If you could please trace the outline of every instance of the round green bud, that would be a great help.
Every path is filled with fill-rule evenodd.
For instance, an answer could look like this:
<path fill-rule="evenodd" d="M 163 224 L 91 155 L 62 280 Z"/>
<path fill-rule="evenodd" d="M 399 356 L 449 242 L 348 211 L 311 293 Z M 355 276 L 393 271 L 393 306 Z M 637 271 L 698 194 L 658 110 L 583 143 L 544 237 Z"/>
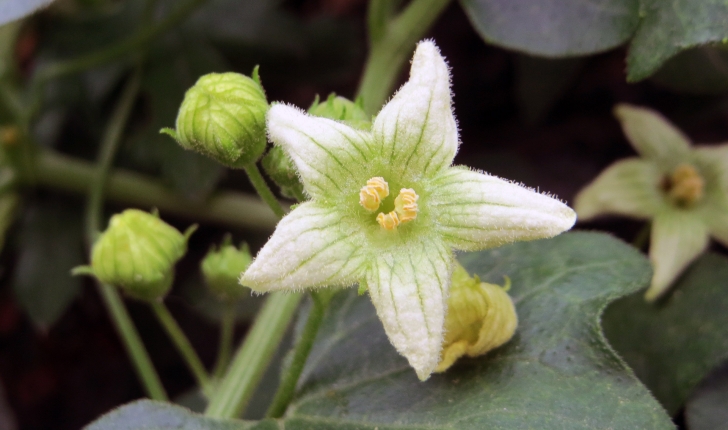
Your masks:
<path fill-rule="evenodd" d="M 266 148 L 266 114 L 269 107 L 264 91 L 259 81 L 256 67 L 252 78 L 236 73 L 213 73 L 200 77 L 196 84 L 187 91 L 177 116 L 176 130 L 162 129 L 161 132 L 171 135 L 184 148 L 202 153 L 231 168 L 242 168 L 258 160 Z"/>
<path fill-rule="evenodd" d="M 183 234 L 154 215 L 140 210 L 130 209 L 112 216 L 107 229 L 94 244 L 91 257 L 91 272 L 100 281 L 120 288 L 133 297 L 144 300 L 156 300 L 167 294 L 172 285 L 174 265 L 186 252 L 188 238 L 195 227 L 190 228 Z"/>
<path fill-rule="evenodd" d="M 318 96 L 307 112 L 312 115 L 336 120 L 344 122 L 354 128 L 365 130 L 371 129 L 371 118 L 364 112 L 360 98 L 355 103 L 343 97 L 338 96 L 334 93 L 331 93 L 325 102 L 320 103 Z"/>
<path fill-rule="evenodd" d="M 230 239 L 228 235 L 223 242 L 219 249 L 212 248 L 208 253 L 201 263 L 201 267 L 205 282 L 212 292 L 223 300 L 228 301 L 233 301 L 241 298 L 249 290 L 238 283 L 241 273 L 245 271 L 252 261 L 252 256 L 247 244 L 242 244 L 239 249 L 230 243 Z"/>
<path fill-rule="evenodd" d="M 299 178 L 297 171 L 293 162 L 284 152 L 281 147 L 275 146 L 263 158 L 261 162 L 263 168 L 272 180 L 278 185 L 283 196 L 301 201 L 306 200 L 306 197 L 303 191 L 303 186 Z"/>

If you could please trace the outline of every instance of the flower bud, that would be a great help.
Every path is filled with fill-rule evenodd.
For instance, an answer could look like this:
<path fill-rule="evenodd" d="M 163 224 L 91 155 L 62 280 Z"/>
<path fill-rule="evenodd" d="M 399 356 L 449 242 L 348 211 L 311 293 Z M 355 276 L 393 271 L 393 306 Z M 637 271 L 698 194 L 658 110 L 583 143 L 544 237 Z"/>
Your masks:
<path fill-rule="evenodd" d="M 518 321 L 513 303 L 506 291 L 509 285 L 504 288 L 492 284 L 481 282 L 477 276 L 471 278 L 462 266 L 456 262 L 452 278 L 452 283 L 448 300 L 448 311 L 445 323 L 445 335 L 440 362 L 435 372 L 443 372 L 453 365 L 456 360 L 464 355 L 474 357 L 482 355 L 508 342 L 514 335 Z"/>
<path fill-rule="evenodd" d="M 102 282 L 119 287 L 132 297 L 144 300 L 153 300 L 163 297 L 172 286 L 174 264 L 186 253 L 187 239 L 197 226 L 190 227 L 184 235 L 154 215 L 140 210 L 129 209 L 112 217 L 107 229 L 98 239 L 92 248 L 91 265 L 91 273 Z M 83 273 L 80 269 L 77 273 Z"/>
<path fill-rule="evenodd" d="M 230 236 L 226 236 L 219 249 L 211 249 L 201 263 L 202 272 L 206 283 L 212 292 L 223 300 L 228 301 L 233 301 L 239 299 L 249 290 L 241 285 L 238 281 L 242 272 L 246 270 L 252 261 L 252 257 L 248 245 L 243 243 L 239 249 L 232 245 Z"/>
<path fill-rule="evenodd" d="M 266 134 L 265 117 L 269 106 L 263 89 L 259 81 L 256 67 L 252 78 L 236 73 L 213 73 L 200 77 L 196 84 L 186 92 L 176 120 L 176 130 L 165 128 L 160 131 L 170 135 L 184 148 L 202 153 L 231 168 L 242 168 L 257 161 L 264 151 L 267 141 Z"/>
<path fill-rule="evenodd" d="M 343 97 L 337 96 L 332 92 L 324 103 L 320 103 L 317 95 L 314 102 L 308 110 L 308 113 L 312 115 L 341 121 L 355 128 L 362 130 L 367 130 L 371 129 L 371 119 L 365 112 L 362 107 L 361 99 L 353 102 Z"/>
<path fill-rule="evenodd" d="M 261 164 L 263 168 L 272 180 L 278 185 L 283 196 L 301 201 L 306 200 L 306 197 L 303 191 L 303 186 L 299 179 L 297 171 L 293 162 L 284 152 L 281 147 L 275 146 L 263 158 Z"/>

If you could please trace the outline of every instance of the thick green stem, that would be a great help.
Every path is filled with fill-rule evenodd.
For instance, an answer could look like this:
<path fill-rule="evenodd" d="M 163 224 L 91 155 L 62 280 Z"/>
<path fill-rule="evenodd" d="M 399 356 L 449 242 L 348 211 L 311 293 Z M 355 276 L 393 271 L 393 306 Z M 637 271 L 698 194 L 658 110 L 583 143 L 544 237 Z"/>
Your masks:
<path fill-rule="evenodd" d="M 245 171 L 249 178 L 249 179 L 261 198 L 271 209 L 278 217 L 282 217 L 285 215 L 285 211 L 278 200 L 276 198 L 265 181 L 259 169 L 256 164 L 252 163 L 243 168 Z"/>
<path fill-rule="evenodd" d="M 371 45 L 369 55 L 360 85 L 357 97 L 363 97 L 364 109 L 367 113 L 374 114 L 379 109 L 390 95 L 401 68 L 412 53 L 415 43 L 423 37 L 451 0 L 413 0 L 402 13 L 387 23 L 380 22 L 387 18 L 387 14 L 381 11 L 383 7 L 370 7 L 369 27 L 372 32 L 370 40 Z"/>
<path fill-rule="evenodd" d="M 154 26 L 144 27 L 129 38 L 107 47 L 80 57 L 55 63 L 41 70 L 36 77 L 36 85 L 41 86 L 46 82 L 65 75 L 74 73 L 105 64 L 127 54 L 137 51 L 155 38 L 173 28 L 189 16 L 196 8 L 207 0 L 188 0 Z"/>
<path fill-rule="evenodd" d="M 145 348 L 116 288 L 109 285 L 98 283 L 99 290 L 108 312 L 111 314 L 113 323 L 123 342 L 124 347 L 133 364 L 137 374 L 146 392 L 151 399 L 163 401 L 168 401 L 167 395 Z"/>
<path fill-rule="evenodd" d="M 228 366 L 232 349 L 232 344 L 234 335 L 235 319 L 235 302 L 227 303 L 223 312 L 221 324 L 221 328 L 219 345 L 217 361 L 213 375 L 215 379 L 220 379 L 224 374 Z"/>
<path fill-rule="evenodd" d="M 138 93 L 141 73 L 139 67 L 125 87 L 121 98 L 110 119 L 104 134 L 99 151 L 98 167 L 90 172 L 86 187 L 91 184 L 87 206 L 86 227 L 86 238 L 89 244 L 93 244 L 101 223 L 104 187 L 113 158 L 120 141 L 122 132 L 131 111 L 135 99 Z M 130 317 L 117 290 L 109 285 L 97 283 L 99 291 L 127 352 L 147 393 L 152 399 L 161 400 L 167 400 L 167 396 L 150 358 Z"/>
<path fill-rule="evenodd" d="M 279 220 L 265 204 L 255 197 L 244 193 L 234 192 L 218 192 L 205 201 L 193 202 L 172 192 L 160 182 L 148 176 L 120 169 L 116 169 L 110 173 L 106 191 L 106 199 L 116 202 L 149 209 L 156 206 L 162 213 L 188 218 L 195 221 L 217 223 L 242 228 L 272 230 Z M 36 180 L 38 185 L 53 189 L 77 193 L 87 193 L 89 184 L 94 181 L 94 168 L 92 164 L 82 160 L 62 155 L 45 149 L 36 156 Z"/>
<path fill-rule="evenodd" d="M 203 393 L 208 393 L 210 388 L 210 378 L 202 362 L 186 336 L 162 301 L 160 301 L 150 302 L 152 310 L 180 353 L 184 359 L 189 369 L 197 381 L 198 385 L 202 388 Z"/>
<path fill-rule="evenodd" d="M 311 294 L 313 301 L 307 320 L 300 337 L 294 346 L 292 358 L 290 365 L 285 371 L 282 376 L 281 381 L 275 396 L 266 414 L 267 417 L 278 418 L 283 415 L 295 392 L 296 386 L 311 350 L 324 317 L 331 295 L 327 292 L 321 294 L 313 291 Z"/>
<path fill-rule="evenodd" d="M 302 297 L 302 293 L 272 293 L 266 300 L 244 342 L 235 355 L 228 371 L 209 403 L 205 415 L 218 418 L 232 418 L 237 417 L 243 412 L 254 392 L 294 315 L 297 307 Z"/>

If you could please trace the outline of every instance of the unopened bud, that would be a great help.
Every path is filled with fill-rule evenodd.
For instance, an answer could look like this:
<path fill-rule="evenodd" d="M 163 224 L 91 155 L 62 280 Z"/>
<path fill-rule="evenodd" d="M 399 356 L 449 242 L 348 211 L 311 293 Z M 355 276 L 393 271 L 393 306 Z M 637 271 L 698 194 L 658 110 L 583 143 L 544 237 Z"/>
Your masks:
<path fill-rule="evenodd" d="M 492 284 L 481 282 L 478 277 L 470 277 L 463 267 L 456 262 L 453 274 L 448 303 L 448 311 L 445 323 L 445 338 L 443 344 L 441 360 L 435 372 L 443 372 L 453 365 L 456 360 L 464 355 L 474 357 L 482 355 L 508 342 L 514 335 L 518 322 L 514 305 L 505 288 Z"/>
<path fill-rule="evenodd" d="M 302 201 L 307 199 L 303 191 L 303 186 L 300 180 L 295 166 L 292 160 L 285 153 L 281 147 L 275 146 L 264 156 L 261 162 L 262 167 L 272 180 L 278 185 L 282 196 Z"/>
<path fill-rule="evenodd" d="M 341 121 L 355 128 L 362 130 L 367 130 L 371 129 L 371 119 L 362 108 L 362 104 L 360 99 L 355 102 L 353 102 L 343 97 L 337 96 L 332 92 L 324 103 L 319 102 L 318 95 L 314 102 L 308 110 L 308 113 L 312 115 Z"/>
<path fill-rule="evenodd" d="M 144 300 L 156 300 L 167 294 L 172 284 L 175 263 L 186 253 L 188 236 L 194 231 L 195 225 L 183 234 L 154 215 L 140 210 L 129 209 L 119 214 L 112 216 L 107 229 L 98 239 L 92 248 L 91 268 L 79 268 L 74 272 L 92 274 L 101 282 L 119 287 L 132 297 Z"/>
<path fill-rule="evenodd" d="M 226 236 L 219 249 L 212 248 L 203 260 L 201 264 L 202 272 L 206 283 L 212 292 L 223 300 L 228 301 L 233 301 L 241 298 L 244 294 L 250 290 L 239 284 L 239 280 L 241 273 L 245 271 L 252 261 L 252 257 L 249 248 L 247 244 L 242 244 L 240 248 L 237 248 L 231 244 L 230 236 Z"/>
<path fill-rule="evenodd" d="M 194 86 L 187 91 L 176 120 L 176 130 L 165 128 L 160 131 L 170 135 L 184 148 L 202 153 L 231 168 L 242 168 L 257 161 L 263 153 L 267 142 L 265 123 L 265 117 L 269 106 L 263 89 L 259 82 L 256 68 L 252 78 L 236 73 L 212 73 L 201 77 Z"/>

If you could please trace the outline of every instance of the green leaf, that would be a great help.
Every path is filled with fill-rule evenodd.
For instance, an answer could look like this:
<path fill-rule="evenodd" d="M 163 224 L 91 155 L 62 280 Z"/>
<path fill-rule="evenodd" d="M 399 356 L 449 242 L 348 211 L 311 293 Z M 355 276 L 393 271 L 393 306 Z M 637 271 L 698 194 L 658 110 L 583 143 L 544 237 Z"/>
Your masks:
<path fill-rule="evenodd" d="M 724 363 L 721 367 L 710 373 L 706 380 L 701 383 L 689 400 L 686 406 L 685 415 L 689 430 L 728 430 L 728 397 L 728 363 Z"/>
<path fill-rule="evenodd" d="M 535 2 L 531 0 L 460 0 L 462 5 L 475 28 L 486 42 L 528 53 L 551 57 L 584 55 L 607 50 L 622 44 L 630 38 L 638 24 L 638 0 L 605 0 L 593 1 L 571 0 L 544 0 Z"/>
<path fill-rule="evenodd" d="M 253 430 L 262 430 L 269 428 L 266 422 L 256 423 L 237 420 L 221 420 L 204 417 L 193 413 L 185 408 L 167 403 L 149 400 L 140 400 L 120 407 L 106 414 L 84 428 L 86 430 Z M 275 425 L 271 429 L 277 429 Z"/>
<path fill-rule="evenodd" d="M 683 50 L 706 44 L 724 41 L 728 36 L 728 26 L 725 21 L 728 14 L 728 3 L 723 0 L 673 0 L 669 1 L 659 0 L 641 0 L 641 20 L 640 25 L 631 43 L 627 59 L 628 81 L 637 81 L 647 78 L 661 67 L 663 63 Z"/>
<path fill-rule="evenodd" d="M 723 94 L 728 92 L 728 51 L 718 47 L 704 46 L 683 51 L 667 61 L 662 67 L 652 78 L 654 82 L 678 92 L 693 94 Z"/>
<path fill-rule="evenodd" d="M 725 287 L 728 282 L 728 259 L 714 254 L 707 254 L 696 261 L 677 282 L 669 296 L 653 305 L 645 303 L 641 294 L 632 295 L 616 302 L 608 308 L 604 315 L 603 326 L 609 341 L 645 384 L 670 413 L 675 413 L 685 402 L 690 393 L 709 371 L 728 357 L 728 297 L 725 293 Z"/>
<path fill-rule="evenodd" d="M 540 58 L 524 55 L 519 55 L 516 62 L 517 72 L 517 98 L 522 115 L 527 123 L 533 124 L 544 119 L 551 109 L 559 100 L 573 83 L 583 65 L 583 60 L 577 59 L 561 59 L 557 60 Z"/>
<path fill-rule="evenodd" d="M 84 263 L 82 240 L 81 216 L 79 212 L 56 201 L 47 201 L 41 204 L 36 204 L 30 207 L 25 214 L 20 227 L 19 250 L 18 259 L 14 269 L 13 288 L 19 302 L 36 326 L 43 330 L 49 328 L 62 314 L 80 292 L 81 279 L 71 275 L 71 269 Z"/>
<path fill-rule="evenodd" d="M 224 171 L 221 165 L 209 158 L 191 151 L 186 151 L 168 136 L 158 133 L 161 128 L 174 126 L 178 111 L 186 90 L 193 85 L 199 76 L 211 72 L 221 72 L 227 69 L 226 63 L 211 46 L 186 34 L 180 33 L 179 38 L 156 48 L 151 57 L 157 59 L 146 70 L 142 84 L 142 90 L 148 100 L 151 118 L 145 125 L 131 140 L 127 150 L 132 159 L 138 163 L 145 164 L 148 169 L 158 171 L 169 186 L 187 198 L 195 200 L 202 200 L 213 191 Z"/>
<path fill-rule="evenodd" d="M 605 342 L 599 324 L 599 317 L 604 307 L 615 298 L 635 292 L 647 284 L 651 273 L 646 259 L 634 249 L 606 235 L 586 233 L 570 233 L 548 240 L 521 243 L 487 251 L 462 255 L 460 260 L 468 270 L 487 282 L 501 283 L 505 274 L 512 279 L 511 294 L 516 304 L 520 322 L 515 337 L 506 345 L 483 357 L 462 360 L 444 374 L 435 375 L 423 384 L 390 344 L 368 298 L 358 297 L 354 288 L 334 298 L 302 377 L 298 393 L 285 418 L 285 430 L 306 429 L 498 429 L 673 429 L 670 418 Z"/>

